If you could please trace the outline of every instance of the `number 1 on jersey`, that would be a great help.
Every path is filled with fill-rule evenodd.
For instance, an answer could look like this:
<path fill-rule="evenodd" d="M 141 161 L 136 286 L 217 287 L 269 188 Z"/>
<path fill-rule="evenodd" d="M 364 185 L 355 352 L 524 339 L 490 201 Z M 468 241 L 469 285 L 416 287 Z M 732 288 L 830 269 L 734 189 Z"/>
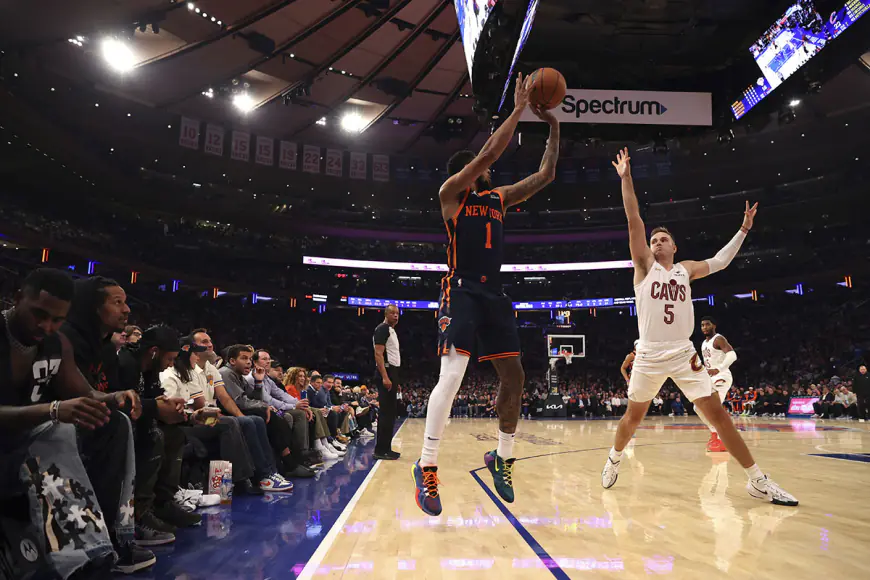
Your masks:
<path fill-rule="evenodd" d="M 485 249 L 492 249 L 492 226 L 491 222 L 486 222 L 486 240 Z"/>

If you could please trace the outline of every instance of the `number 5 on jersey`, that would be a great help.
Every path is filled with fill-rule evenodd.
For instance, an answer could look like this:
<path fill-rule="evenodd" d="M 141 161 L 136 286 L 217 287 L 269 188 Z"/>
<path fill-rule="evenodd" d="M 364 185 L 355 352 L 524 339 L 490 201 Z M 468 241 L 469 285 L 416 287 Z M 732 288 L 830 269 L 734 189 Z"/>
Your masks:
<path fill-rule="evenodd" d="M 673 323 L 675 318 L 673 310 L 675 305 L 673 304 L 665 304 L 664 309 L 664 322 L 669 325 Z"/>

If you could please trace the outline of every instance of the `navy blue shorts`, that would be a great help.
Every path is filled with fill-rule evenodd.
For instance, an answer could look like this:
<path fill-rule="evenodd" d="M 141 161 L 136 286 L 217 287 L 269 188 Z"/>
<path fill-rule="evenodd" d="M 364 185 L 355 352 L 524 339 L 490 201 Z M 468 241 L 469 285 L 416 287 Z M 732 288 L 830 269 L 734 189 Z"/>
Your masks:
<path fill-rule="evenodd" d="M 437 322 L 439 334 L 438 347 L 439 357 L 447 354 L 452 346 L 459 353 L 471 358 L 476 342 L 478 360 L 483 361 L 520 356 L 520 344 L 515 315 L 511 300 L 500 288 L 463 278 L 456 278 L 442 283 Z"/>

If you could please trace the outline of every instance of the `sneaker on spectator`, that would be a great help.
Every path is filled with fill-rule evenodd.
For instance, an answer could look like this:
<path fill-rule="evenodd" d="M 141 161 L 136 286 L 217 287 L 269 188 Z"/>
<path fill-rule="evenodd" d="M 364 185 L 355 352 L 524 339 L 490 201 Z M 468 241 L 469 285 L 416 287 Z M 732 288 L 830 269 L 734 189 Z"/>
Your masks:
<path fill-rule="evenodd" d="M 214 506 L 220 504 L 221 498 L 219 494 L 204 494 L 198 498 L 198 507 L 209 507 Z"/>
<path fill-rule="evenodd" d="M 116 550 L 118 558 L 113 567 L 113 571 L 129 575 L 152 566 L 156 563 L 156 556 L 149 550 L 139 548 L 131 542 L 119 546 Z"/>
<path fill-rule="evenodd" d="M 311 449 L 305 453 L 305 459 L 309 467 L 319 467 L 323 465 L 323 459 L 320 452 L 315 449 Z"/>
<path fill-rule="evenodd" d="M 334 448 L 340 451 L 346 451 L 346 445 L 336 438 L 336 439 L 329 440 L 329 444 Z"/>
<path fill-rule="evenodd" d="M 264 492 L 259 488 L 259 480 L 248 479 L 234 485 L 234 493 L 242 495 L 254 495 L 261 496 Z"/>
<path fill-rule="evenodd" d="M 288 481 L 279 474 L 275 473 L 261 480 L 260 483 L 260 488 L 265 492 L 292 492 L 294 488 L 293 483 Z"/>
<path fill-rule="evenodd" d="M 343 444 L 347 444 L 349 442 L 349 438 L 341 434 L 337 434 L 336 438 L 339 442 Z"/>
<path fill-rule="evenodd" d="M 339 456 L 332 447 L 327 444 L 324 444 L 318 441 L 317 444 L 318 450 L 322 456 L 324 460 L 335 460 L 339 458 Z"/>
<path fill-rule="evenodd" d="M 344 456 L 347 452 L 337 447 L 333 444 L 333 443 L 329 442 L 325 444 L 327 447 L 332 449 L 333 451 L 339 458 Z"/>
<path fill-rule="evenodd" d="M 375 434 L 367 429 L 364 428 L 361 432 L 361 436 L 364 437 L 373 437 L 376 435 Z"/>
<path fill-rule="evenodd" d="M 155 546 L 168 544 L 175 541 L 174 529 L 170 526 L 156 517 L 153 513 L 149 511 L 144 514 L 135 524 L 135 531 L 134 542 L 139 546 Z"/>
<path fill-rule="evenodd" d="M 199 514 L 191 513 L 185 510 L 175 502 L 168 502 L 154 508 L 154 515 L 169 524 L 182 528 L 195 526 L 201 524 L 202 518 Z"/>

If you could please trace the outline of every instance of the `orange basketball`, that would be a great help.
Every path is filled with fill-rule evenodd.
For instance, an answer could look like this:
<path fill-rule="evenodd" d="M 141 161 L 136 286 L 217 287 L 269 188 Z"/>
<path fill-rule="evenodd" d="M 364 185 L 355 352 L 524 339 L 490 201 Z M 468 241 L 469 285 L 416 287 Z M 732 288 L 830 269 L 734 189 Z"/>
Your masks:
<path fill-rule="evenodd" d="M 530 100 L 531 104 L 538 105 L 548 110 L 559 106 L 564 98 L 566 93 L 566 82 L 562 74 L 558 71 L 552 68 L 541 68 L 532 73 L 529 81 L 531 84 Z"/>

